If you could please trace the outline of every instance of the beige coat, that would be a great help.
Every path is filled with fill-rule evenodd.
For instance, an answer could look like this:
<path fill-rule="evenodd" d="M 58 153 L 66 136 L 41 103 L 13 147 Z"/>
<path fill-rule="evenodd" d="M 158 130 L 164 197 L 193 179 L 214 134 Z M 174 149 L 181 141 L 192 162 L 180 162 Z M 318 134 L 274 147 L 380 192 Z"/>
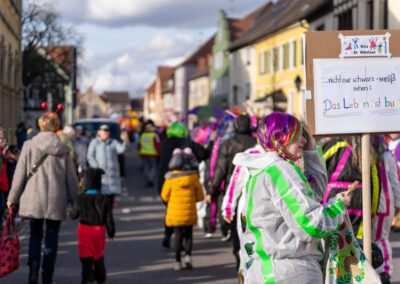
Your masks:
<path fill-rule="evenodd" d="M 20 203 L 19 212 L 21 216 L 39 219 L 62 220 L 66 220 L 66 209 L 68 200 L 73 200 L 78 193 L 78 182 L 73 163 L 70 156 L 68 147 L 60 141 L 59 137 L 55 133 L 49 132 L 41 132 L 32 139 L 25 142 L 18 162 L 9 196 L 8 201 L 14 204 Z M 33 166 L 41 157 L 45 153 L 50 154 L 27 183 L 26 182 L 27 177 Z"/>

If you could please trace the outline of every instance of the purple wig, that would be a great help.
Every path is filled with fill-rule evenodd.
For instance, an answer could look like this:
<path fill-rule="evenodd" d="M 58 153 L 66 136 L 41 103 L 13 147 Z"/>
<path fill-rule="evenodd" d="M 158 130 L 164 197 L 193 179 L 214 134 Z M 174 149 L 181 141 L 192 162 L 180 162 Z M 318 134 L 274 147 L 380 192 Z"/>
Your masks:
<path fill-rule="evenodd" d="M 278 112 L 274 112 L 262 118 L 260 122 L 257 133 L 257 137 L 260 144 L 266 151 L 276 151 L 282 158 L 287 159 L 295 160 L 295 158 L 287 151 L 287 147 L 294 142 L 300 138 L 303 132 L 302 125 L 298 119 L 292 115 L 286 113 Z"/>

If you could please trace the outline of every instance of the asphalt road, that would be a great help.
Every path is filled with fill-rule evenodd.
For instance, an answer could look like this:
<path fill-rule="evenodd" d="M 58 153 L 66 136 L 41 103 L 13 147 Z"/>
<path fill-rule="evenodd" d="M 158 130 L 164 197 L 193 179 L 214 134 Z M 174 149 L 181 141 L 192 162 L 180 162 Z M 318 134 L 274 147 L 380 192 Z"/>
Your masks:
<path fill-rule="evenodd" d="M 164 207 L 157 195 L 155 188 L 144 188 L 144 181 L 139 171 L 138 165 L 133 153 L 128 153 L 126 158 L 127 176 L 123 183 L 123 193 L 117 200 L 115 212 L 117 235 L 114 240 L 106 243 L 106 262 L 108 277 L 108 283 L 155 283 L 159 284 L 166 283 L 207 283 L 224 284 L 237 283 L 234 269 L 234 259 L 231 253 L 231 243 L 221 243 L 219 235 L 209 240 L 203 238 L 203 234 L 199 229 L 195 229 L 193 256 L 193 263 L 194 269 L 190 271 L 186 270 L 178 272 L 173 271 L 174 255 L 172 250 L 166 250 L 162 248 Z M 59 249 L 54 280 L 58 284 L 69 284 L 80 283 L 80 275 L 81 271 L 77 243 L 77 223 L 73 221 L 67 221 L 62 224 L 59 243 Z M 21 264 L 19 270 L 5 278 L 0 280 L 0 283 L 11 284 L 27 283 L 28 268 L 26 264 L 27 260 L 27 240 L 26 235 L 27 227 L 22 230 L 21 240 L 22 244 Z M 400 284 L 400 233 L 392 234 L 393 254 L 395 258 L 395 270 L 392 283 Z"/>

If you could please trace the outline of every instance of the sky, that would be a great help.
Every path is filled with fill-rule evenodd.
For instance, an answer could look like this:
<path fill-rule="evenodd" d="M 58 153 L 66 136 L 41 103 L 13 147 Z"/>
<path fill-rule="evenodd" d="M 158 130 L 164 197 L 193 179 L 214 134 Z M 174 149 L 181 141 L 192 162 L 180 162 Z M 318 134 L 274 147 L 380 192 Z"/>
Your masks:
<path fill-rule="evenodd" d="M 131 97 L 139 97 L 155 78 L 158 65 L 176 66 L 192 53 L 215 32 L 220 9 L 224 9 L 230 17 L 241 17 L 265 4 L 269 0 L 52 0 L 55 8 L 60 15 L 62 21 L 74 27 L 76 31 L 84 37 L 83 52 L 79 62 L 81 73 L 79 82 L 80 88 L 84 93 L 91 85 L 97 93 L 105 91 L 128 91 Z"/>

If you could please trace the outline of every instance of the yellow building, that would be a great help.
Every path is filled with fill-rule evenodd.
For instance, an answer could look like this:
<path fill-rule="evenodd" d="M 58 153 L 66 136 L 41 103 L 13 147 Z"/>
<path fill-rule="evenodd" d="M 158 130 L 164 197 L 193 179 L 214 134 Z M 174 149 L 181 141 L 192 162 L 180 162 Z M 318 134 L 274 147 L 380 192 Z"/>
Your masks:
<path fill-rule="evenodd" d="M 251 87 L 254 92 L 254 97 L 249 101 L 257 115 L 265 115 L 273 111 L 282 111 L 294 114 L 299 117 L 304 117 L 305 110 L 304 79 L 303 33 L 308 30 L 308 22 L 323 16 L 331 10 L 328 1 L 320 0 L 305 0 L 299 1 L 281 0 L 268 6 L 256 20 L 252 27 L 230 46 L 230 52 L 233 53 L 244 47 L 251 47 L 255 53 L 256 63 L 253 68 L 256 68 L 256 74 Z"/>
<path fill-rule="evenodd" d="M 17 124 L 21 118 L 22 111 L 21 82 L 21 50 L 20 46 L 21 40 L 21 15 L 22 5 L 21 0 L 1 0 L 0 3 L 0 125 L 6 129 L 8 136 L 12 143 L 14 143 L 14 131 Z"/>
<path fill-rule="evenodd" d="M 304 80 L 304 61 L 302 47 L 302 39 L 303 33 L 307 30 L 307 26 L 297 22 L 296 24 L 279 31 L 260 41 L 255 44 L 255 48 L 257 56 L 257 65 L 255 95 L 255 105 L 257 110 L 261 115 L 265 115 L 269 111 L 263 108 L 263 103 L 268 101 L 268 97 L 271 97 L 274 104 L 274 110 L 279 110 L 289 112 L 301 118 L 304 114 L 304 96 L 302 90 L 296 88 L 296 82 L 302 87 Z"/>

